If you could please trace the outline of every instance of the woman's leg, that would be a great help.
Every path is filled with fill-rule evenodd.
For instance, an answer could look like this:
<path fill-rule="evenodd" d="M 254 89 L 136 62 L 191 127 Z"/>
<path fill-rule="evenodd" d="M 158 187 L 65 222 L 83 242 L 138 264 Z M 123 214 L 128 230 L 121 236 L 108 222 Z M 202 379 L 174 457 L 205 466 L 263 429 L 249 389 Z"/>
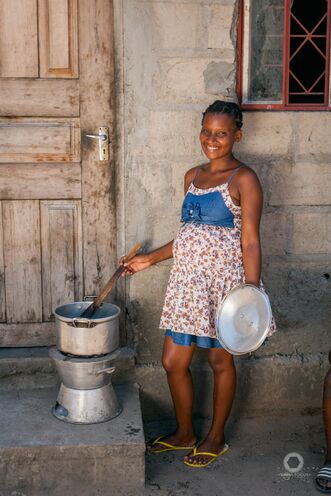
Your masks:
<path fill-rule="evenodd" d="M 331 366 L 326 375 L 324 383 L 323 402 L 323 411 L 325 431 L 327 446 L 327 450 L 326 454 L 325 463 L 331 464 Z M 317 480 L 318 484 L 323 488 L 330 490 L 331 494 L 331 482 L 327 480 L 322 477 L 318 477 Z M 329 356 L 329 362 L 331 365 L 331 350 Z"/>
<path fill-rule="evenodd" d="M 189 347 L 175 344 L 170 336 L 165 336 L 162 360 L 163 366 L 167 374 L 167 378 L 174 406 L 177 424 L 177 428 L 175 433 L 161 439 L 162 441 L 177 446 L 193 446 L 196 441 L 192 422 L 193 390 L 192 377 L 189 367 L 191 363 L 193 354 L 195 348 L 194 344 Z M 162 448 L 160 445 L 149 442 L 147 446 L 148 451 L 156 451 Z"/>
<path fill-rule="evenodd" d="M 232 405 L 235 393 L 236 383 L 236 372 L 232 355 L 223 349 L 216 348 L 208 350 L 208 360 L 214 375 L 214 389 L 213 400 L 214 404 L 213 411 L 213 417 L 211 427 L 204 441 L 199 445 L 198 452 L 208 452 L 216 454 L 220 452 L 224 446 L 224 431 L 225 423 L 229 415 Z M 212 458 L 205 455 L 197 455 L 193 457 L 191 453 L 184 458 L 188 461 L 198 463 L 207 463 Z"/>

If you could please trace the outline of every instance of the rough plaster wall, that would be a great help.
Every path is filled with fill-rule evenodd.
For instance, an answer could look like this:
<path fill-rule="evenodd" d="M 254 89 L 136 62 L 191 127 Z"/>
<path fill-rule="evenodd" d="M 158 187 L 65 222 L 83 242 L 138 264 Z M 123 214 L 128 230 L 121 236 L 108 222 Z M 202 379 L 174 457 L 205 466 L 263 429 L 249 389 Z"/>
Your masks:
<path fill-rule="evenodd" d="M 244 118 L 244 139 L 237 149 L 237 156 L 258 171 L 265 193 L 265 207 L 262 228 L 264 260 L 263 276 L 271 297 L 279 331 L 267 346 L 259 350 L 254 356 L 241 359 L 240 367 L 247 372 L 240 388 L 250 376 L 251 388 L 245 387 L 248 410 L 258 410 L 255 385 L 265 397 L 260 409 L 275 408 L 275 399 L 268 400 L 268 384 L 273 377 L 273 388 L 280 390 L 276 403 L 280 408 L 290 408 L 289 398 L 296 394 L 302 400 L 292 405 L 301 408 L 320 405 L 321 383 L 326 364 L 324 352 L 330 348 L 330 331 L 331 239 L 330 146 L 331 114 L 318 112 L 246 112 Z M 201 112 L 215 98 L 235 99 L 235 30 L 237 14 L 237 1 L 185 1 L 123 0 L 124 107 L 123 111 L 125 182 L 125 229 L 127 246 L 137 241 L 142 242 L 146 250 L 157 247 L 171 240 L 179 227 L 179 214 L 183 193 L 183 178 L 185 171 L 203 160 L 198 141 Z M 171 262 L 167 261 L 134 276 L 127 284 L 127 328 L 129 341 L 137 346 L 137 377 L 142 386 L 146 414 L 154 412 L 157 404 L 165 414 L 169 409 L 169 400 L 160 363 L 163 338 L 158 325 Z M 195 362 L 198 369 L 205 357 L 202 351 Z M 205 375 L 210 386 L 209 374 L 203 369 L 199 377 Z M 303 377 L 309 381 L 310 396 L 306 399 L 307 382 Z"/>

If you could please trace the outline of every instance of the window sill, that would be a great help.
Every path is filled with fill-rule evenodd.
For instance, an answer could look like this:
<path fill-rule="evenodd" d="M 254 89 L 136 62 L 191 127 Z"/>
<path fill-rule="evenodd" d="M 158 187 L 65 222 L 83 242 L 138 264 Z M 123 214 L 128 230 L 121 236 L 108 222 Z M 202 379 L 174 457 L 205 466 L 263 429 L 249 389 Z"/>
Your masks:
<path fill-rule="evenodd" d="M 254 111 L 258 110 L 265 111 L 263 110 L 274 111 L 306 111 L 304 112 L 311 111 L 331 111 L 331 106 L 321 105 L 294 105 L 272 104 L 253 104 L 241 103 L 240 105 L 241 109 L 246 110 L 254 110 Z"/>

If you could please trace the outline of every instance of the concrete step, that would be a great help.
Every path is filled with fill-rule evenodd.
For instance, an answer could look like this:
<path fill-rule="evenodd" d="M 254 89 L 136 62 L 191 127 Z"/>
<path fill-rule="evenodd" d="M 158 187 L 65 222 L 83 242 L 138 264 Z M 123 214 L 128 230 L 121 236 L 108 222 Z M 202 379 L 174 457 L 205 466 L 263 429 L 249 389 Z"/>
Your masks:
<path fill-rule="evenodd" d="M 48 355 L 49 347 L 33 347 L 29 348 L 0 348 L 0 391 L 5 391 L 53 387 L 57 386 L 59 381 L 54 365 Z M 114 362 L 116 369 L 112 381 L 115 384 L 134 383 L 134 373 L 135 353 L 133 349 L 129 347 L 121 347 L 119 356 Z"/>
<path fill-rule="evenodd" d="M 0 496 L 106 496 L 122 494 L 135 496 L 143 492 L 145 475 L 145 446 L 138 387 L 133 385 L 115 386 L 116 394 L 123 408 L 122 414 L 107 422 L 90 425 L 76 425 L 63 422 L 52 416 L 51 409 L 57 397 L 58 390 L 42 388 L 34 390 L 0 392 L 0 471 Z"/>

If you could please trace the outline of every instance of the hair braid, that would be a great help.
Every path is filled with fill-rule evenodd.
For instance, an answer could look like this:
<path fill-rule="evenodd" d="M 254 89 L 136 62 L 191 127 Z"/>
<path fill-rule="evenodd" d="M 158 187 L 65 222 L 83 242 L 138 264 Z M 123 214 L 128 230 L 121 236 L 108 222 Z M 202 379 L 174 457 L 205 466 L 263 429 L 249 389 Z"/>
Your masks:
<path fill-rule="evenodd" d="M 243 122 L 243 117 L 242 112 L 240 108 L 237 104 L 233 102 L 229 102 L 217 100 L 207 107 L 207 108 L 203 113 L 202 120 L 202 124 L 207 113 L 213 113 L 226 114 L 232 116 L 235 122 L 237 129 L 241 129 Z"/>

